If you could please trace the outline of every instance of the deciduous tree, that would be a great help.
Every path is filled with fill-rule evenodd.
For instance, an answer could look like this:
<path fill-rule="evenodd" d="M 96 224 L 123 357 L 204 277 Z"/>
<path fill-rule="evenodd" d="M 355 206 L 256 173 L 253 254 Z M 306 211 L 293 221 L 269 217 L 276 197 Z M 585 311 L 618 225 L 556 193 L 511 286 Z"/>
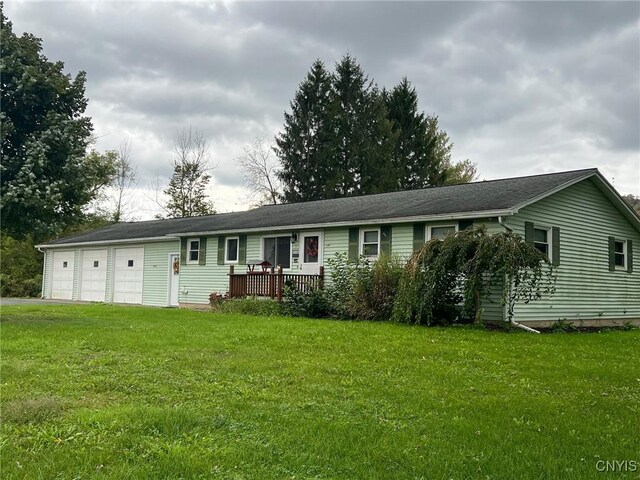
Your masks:
<path fill-rule="evenodd" d="M 132 160 L 131 153 L 132 151 L 130 139 L 125 139 L 120 146 L 115 164 L 115 173 L 112 186 L 114 190 L 114 202 L 113 221 L 120 222 L 126 214 L 127 208 L 130 202 L 130 192 L 137 180 L 137 169 Z"/>
<path fill-rule="evenodd" d="M 67 226 L 82 220 L 83 210 L 108 181 L 109 168 L 85 153 L 91 140 L 92 120 L 84 114 L 87 104 L 85 96 L 85 72 L 79 72 L 73 78 L 64 72 L 62 62 L 51 62 L 42 53 L 42 41 L 30 33 L 16 36 L 0 5 L 0 42 L 2 46 L 0 58 L 0 84 L 2 93 L 1 130 L 1 195 L 0 206 L 4 232 L 19 237 L 30 235 L 37 239 L 53 235 Z"/>
<path fill-rule="evenodd" d="M 259 205 L 270 204 L 277 204 L 278 200 L 281 195 L 280 185 L 280 181 L 278 177 L 278 164 L 273 154 L 273 147 L 269 145 L 262 139 L 258 138 L 252 146 L 244 148 L 244 153 L 238 158 L 249 193 L 249 198 Z"/>
<path fill-rule="evenodd" d="M 209 144 L 203 132 L 190 128 L 178 132 L 175 136 L 173 145 L 174 155 L 171 161 L 174 170 L 168 186 L 164 191 L 169 200 L 163 207 L 168 218 L 178 218 L 211 214 L 215 213 L 214 207 L 205 190 L 209 183 L 211 176 L 208 172 L 211 170 L 209 163 Z"/>

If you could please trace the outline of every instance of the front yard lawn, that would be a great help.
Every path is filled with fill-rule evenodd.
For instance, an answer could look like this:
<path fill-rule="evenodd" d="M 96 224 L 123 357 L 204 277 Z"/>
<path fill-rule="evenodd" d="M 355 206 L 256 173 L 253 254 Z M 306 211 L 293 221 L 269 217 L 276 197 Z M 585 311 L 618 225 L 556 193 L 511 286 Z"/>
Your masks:
<path fill-rule="evenodd" d="M 640 331 L 542 335 L 496 332 L 470 328 L 426 328 L 392 324 L 282 318 L 266 318 L 137 307 L 71 305 L 3 307 L 1 331 L 2 430 L 1 471 L 3 478 L 299 478 L 423 478 L 428 479 L 637 478 L 640 471 Z M 602 473 L 600 461 L 638 461 L 637 471 Z"/>

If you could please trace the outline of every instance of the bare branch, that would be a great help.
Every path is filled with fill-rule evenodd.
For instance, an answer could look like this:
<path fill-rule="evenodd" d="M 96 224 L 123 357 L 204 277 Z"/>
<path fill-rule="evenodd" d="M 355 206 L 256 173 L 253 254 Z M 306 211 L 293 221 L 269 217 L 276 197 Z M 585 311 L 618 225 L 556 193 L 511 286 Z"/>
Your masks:
<path fill-rule="evenodd" d="M 201 130 L 190 128 L 178 131 L 173 137 L 173 156 L 170 161 L 174 171 L 167 187 L 163 192 L 169 199 L 163 207 L 170 217 L 183 217 L 215 213 L 212 202 L 207 197 L 205 190 L 212 176 L 208 173 L 211 169 L 209 162 L 209 141 Z"/>
<path fill-rule="evenodd" d="M 137 167 L 132 164 L 131 154 L 132 150 L 130 138 L 125 138 L 121 144 L 118 153 L 118 157 L 116 163 L 116 173 L 114 181 L 115 193 L 115 209 L 113 215 L 114 220 L 117 222 L 121 221 L 124 216 L 124 212 L 128 206 L 131 200 L 130 195 L 130 191 L 132 186 L 137 183 Z"/>
<path fill-rule="evenodd" d="M 244 153 L 238 159 L 245 181 L 246 185 L 249 190 L 249 199 L 256 201 L 257 205 L 270 204 L 276 204 L 280 195 L 280 183 L 277 176 L 278 166 L 277 162 L 272 155 L 273 148 L 269 145 L 261 138 L 257 138 L 255 142 L 252 146 L 244 148 Z"/>

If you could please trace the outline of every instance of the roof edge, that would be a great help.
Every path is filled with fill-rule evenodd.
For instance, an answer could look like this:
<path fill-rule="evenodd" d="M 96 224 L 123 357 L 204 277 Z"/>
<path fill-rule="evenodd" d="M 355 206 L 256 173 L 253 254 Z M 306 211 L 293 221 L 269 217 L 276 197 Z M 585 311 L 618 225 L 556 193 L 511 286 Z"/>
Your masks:
<path fill-rule="evenodd" d="M 597 178 L 596 188 L 599 188 L 604 195 L 615 205 L 616 204 L 621 213 L 625 216 L 636 230 L 640 233 L 640 215 L 623 199 L 621 195 L 608 181 L 599 171 L 595 178 Z"/>
<path fill-rule="evenodd" d="M 516 213 L 523 208 L 539 201 L 560 191 L 595 175 L 600 175 L 600 173 L 597 169 L 589 169 L 584 171 L 587 172 L 583 175 L 570 180 L 560 185 L 534 197 L 513 207 L 514 213 Z"/>
<path fill-rule="evenodd" d="M 640 233 L 640 216 L 624 200 L 620 194 L 607 180 L 598 169 L 592 169 L 592 171 L 584 175 L 571 180 L 559 186 L 518 205 L 514 207 L 514 214 L 523 208 L 539 201 L 569 187 L 587 179 L 597 179 L 596 187 L 600 189 L 605 196 L 611 201 L 630 222 L 635 229 Z"/>
<path fill-rule="evenodd" d="M 170 241 L 176 238 L 168 236 L 152 237 L 142 237 L 130 239 L 105 240 L 82 242 L 56 243 L 43 244 L 35 245 L 34 248 L 64 248 L 82 246 L 96 246 L 114 244 L 127 244 L 134 243 L 155 242 Z"/>
<path fill-rule="evenodd" d="M 501 209 L 499 210 L 492 210 L 468 212 L 462 212 L 447 214 L 382 218 L 358 221 L 329 222 L 312 224 L 288 225 L 268 227 L 258 227 L 243 229 L 180 232 L 166 235 L 169 237 L 176 238 L 209 235 L 219 235 L 233 233 L 245 233 L 278 231 L 342 227 L 360 225 L 393 224 L 434 221 L 463 219 L 482 218 L 513 215 L 515 212 L 511 209 Z"/>

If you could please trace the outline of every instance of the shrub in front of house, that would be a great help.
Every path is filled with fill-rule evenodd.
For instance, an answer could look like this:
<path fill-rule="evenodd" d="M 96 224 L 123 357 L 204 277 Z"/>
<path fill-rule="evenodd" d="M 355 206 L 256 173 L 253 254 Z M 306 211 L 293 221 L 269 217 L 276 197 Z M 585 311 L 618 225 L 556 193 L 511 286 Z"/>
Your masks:
<path fill-rule="evenodd" d="M 315 318 L 324 318 L 332 316 L 333 309 L 332 308 L 325 290 L 319 289 L 311 289 L 306 292 L 302 292 L 293 285 L 286 285 L 284 289 L 284 300 L 281 304 L 282 313 L 289 316 Z"/>
<path fill-rule="evenodd" d="M 548 258 L 518 235 L 510 232 L 490 234 L 482 227 L 458 232 L 441 240 L 435 239 L 428 242 L 411 257 L 405 267 L 395 301 L 393 319 L 398 322 L 428 325 L 442 325 L 466 320 L 482 322 L 482 302 L 488 300 L 490 295 L 499 297 L 500 303 L 506 307 L 508 319 L 512 318 L 516 301 L 527 303 L 555 293 L 555 271 Z"/>
<path fill-rule="evenodd" d="M 383 255 L 374 263 L 361 256 L 356 262 L 349 262 L 346 255 L 340 252 L 326 262 L 332 274 L 324 289 L 309 289 L 303 292 L 293 284 L 285 285 L 282 307 L 283 314 L 302 317 L 319 318 L 330 317 L 344 319 L 369 320 L 389 320 L 392 314 L 395 296 L 403 269 L 399 260 L 391 256 Z"/>
<path fill-rule="evenodd" d="M 216 311 L 268 316 L 277 315 L 318 318 L 329 317 L 360 320 L 386 320 L 425 325 L 449 325 L 455 323 L 482 322 L 483 303 L 490 298 L 503 304 L 511 319 L 516 301 L 529 302 L 554 293 L 555 283 L 555 272 L 548 258 L 518 235 L 511 233 L 489 234 L 484 227 L 457 232 L 441 240 L 435 239 L 428 242 L 404 264 L 396 257 L 382 254 L 375 262 L 362 257 L 351 263 L 343 252 L 327 260 L 331 276 L 324 289 L 309 289 L 303 292 L 291 284 L 285 285 L 283 302 L 257 299 L 229 300 L 214 298 Z"/>

